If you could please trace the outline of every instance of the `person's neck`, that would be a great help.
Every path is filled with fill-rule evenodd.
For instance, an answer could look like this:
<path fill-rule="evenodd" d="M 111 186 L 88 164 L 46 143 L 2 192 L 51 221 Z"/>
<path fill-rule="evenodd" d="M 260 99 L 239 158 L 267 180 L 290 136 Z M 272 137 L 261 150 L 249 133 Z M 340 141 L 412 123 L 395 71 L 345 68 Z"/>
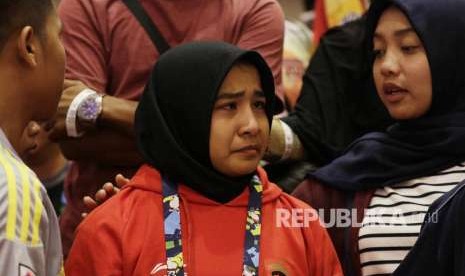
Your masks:
<path fill-rule="evenodd" d="M 0 117 L 3 119 L 0 119 L 0 126 L 3 131 L 4 132 L 6 137 L 15 151 L 19 154 L 22 154 L 20 153 L 21 147 L 21 139 L 23 131 L 26 126 L 26 123 L 21 120 L 14 118 L 16 116 L 14 116 L 4 117 L 4 113 L 0 111 Z"/>
<path fill-rule="evenodd" d="M 28 109 L 22 106 L 22 102 L 19 97 L 23 94 L 15 85 L 15 81 L 6 81 L 3 75 L 1 76 L 2 71 L 0 71 L 0 127 L 14 149 L 19 155 L 22 134 L 29 120 L 27 115 Z"/>

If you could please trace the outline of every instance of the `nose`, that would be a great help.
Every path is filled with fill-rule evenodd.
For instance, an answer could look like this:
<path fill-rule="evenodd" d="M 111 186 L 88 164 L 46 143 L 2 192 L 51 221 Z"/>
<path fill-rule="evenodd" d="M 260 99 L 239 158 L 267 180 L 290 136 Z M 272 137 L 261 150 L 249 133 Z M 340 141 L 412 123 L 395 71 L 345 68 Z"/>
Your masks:
<path fill-rule="evenodd" d="M 41 126 L 38 122 L 34 121 L 30 121 L 27 126 L 27 135 L 30 137 L 36 136 L 41 130 Z"/>
<path fill-rule="evenodd" d="M 398 58 L 396 54 L 391 51 L 387 51 L 385 55 L 382 59 L 380 65 L 381 74 L 386 77 L 390 76 L 394 76 L 398 75 L 400 71 L 400 67 Z"/>
<path fill-rule="evenodd" d="M 258 134 L 259 130 L 259 126 L 257 118 L 251 107 L 247 108 L 247 109 L 240 113 L 241 118 L 240 119 L 240 124 L 239 133 L 242 137 L 242 135 L 247 135 L 254 136 Z"/>

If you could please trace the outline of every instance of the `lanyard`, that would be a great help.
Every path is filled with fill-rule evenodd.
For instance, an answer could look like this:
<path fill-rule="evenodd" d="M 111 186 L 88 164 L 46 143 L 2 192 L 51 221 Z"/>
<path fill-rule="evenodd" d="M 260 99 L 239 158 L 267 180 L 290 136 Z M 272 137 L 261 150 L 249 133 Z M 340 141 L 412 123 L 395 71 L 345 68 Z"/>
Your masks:
<path fill-rule="evenodd" d="M 167 275 L 179 276 L 183 276 L 187 275 L 184 271 L 186 265 L 184 262 L 182 248 L 180 213 L 180 201 L 178 193 L 178 185 L 172 182 L 164 176 L 163 181 L 163 202 L 164 222 L 165 244 L 167 263 Z M 249 198 L 246 222 L 244 251 L 243 254 L 243 275 L 251 275 L 258 276 L 260 239 L 261 231 L 261 199 L 263 187 L 259 178 L 255 174 L 249 186 Z"/>

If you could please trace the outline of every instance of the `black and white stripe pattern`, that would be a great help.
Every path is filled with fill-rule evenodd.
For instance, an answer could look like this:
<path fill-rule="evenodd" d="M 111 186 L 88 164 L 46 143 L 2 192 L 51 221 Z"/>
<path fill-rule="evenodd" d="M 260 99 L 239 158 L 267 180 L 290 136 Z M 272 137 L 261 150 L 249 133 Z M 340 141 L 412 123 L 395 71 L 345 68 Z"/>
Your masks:
<path fill-rule="evenodd" d="M 465 178 L 465 162 L 434 175 L 411 180 L 387 187 L 381 188 L 376 191 L 365 214 L 359 234 L 359 250 L 363 276 L 376 275 L 391 275 L 413 246 L 416 241 L 427 210 L 432 203 L 443 194 L 449 191 Z"/>

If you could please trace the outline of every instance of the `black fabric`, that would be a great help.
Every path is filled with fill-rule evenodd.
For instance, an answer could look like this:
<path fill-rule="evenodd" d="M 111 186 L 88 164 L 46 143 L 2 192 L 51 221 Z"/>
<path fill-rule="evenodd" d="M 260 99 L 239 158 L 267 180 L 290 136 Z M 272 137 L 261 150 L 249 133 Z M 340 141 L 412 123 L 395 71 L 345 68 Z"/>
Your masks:
<path fill-rule="evenodd" d="M 396 5 L 406 14 L 424 45 L 431 70 L 433 94 L 432 106 L 428 113 L 418 119 L 397 122 L 384 133 L 371 133 L 355 141 L 341 157 L 311 175 L 326 184 L 345 190 L 357 190 L 374 188 L 434 173 L 451 166 L 465 159 L 465 52 L 462 48 L 465 43 L 465 37 L 460 30 L 465 29 L 465 18 L 462 13 L 465 9 L 465 0 L 448 0 L 444 1 L 428 0 L 400 0 L 390 1 L 376 0 L 370 8 L 367 19 L 367 50 L 372 48 L 372 35 L 381 14 L 388 5 Z"/>
<path fill-rule="evenodd" d="M 270 163 L 263 167 L 267 173 L 268 179 L 272 182 L 276 184 L 285 192 L 291 194 L 294 190 L 306 177 L 308 173 L 316 170 L 315 165 L 311 163 L 303 161 L 291 161 L 287 162 L 282 162 Z"/>
<path fill-rule="evenodd" d="M 139 0 L 122 0 L 131 12 L 136 18 L 145 30 L 149 36 L 154 45 L 157 49 L 160 55 L 165 52 L 171 47 L 169 45 L 153 22 L 138 1 Z"/>
<path fill-rule="evenodd" d="M 57 216 L 60 216 L 61 213 L 63 208 L 65 207 L 63 201 L 64 179 L 62 182 L 55 186 L 48 188 L 46 188 L 48 197 L 49 197 L 54 209 Z"/>
<path fill-rule="evenodd" d="M 395 276 L 465 276 L 465 216 L 465 184 L 462 182 L 461 184 L 435 201 L 428 211 L 425 217 L 425 221 L 418 239 L 416 243 L 404 260 L 392 275 Z"/>
<path fill-rule="evenodd" d="M 228 177 L 216 171 L 211 164 L 209 150 L 209 143 L 211 116 L 218 91 L 225 77 L 235 63 L 239 61 L 245 61 L 254 65 L 260 74 L 262 87 L 266 98 L 266 112 L 270 123 L 275 110 L 275 95 L 273 75 L 263 58 L 257 52 L 243 50 L 230 44 L 219 42 L 195 42 L 176 47 L 168 51 L 160 57 L 151 74 L 150 79 L 144 91 L 136 112 L 135 126 L 139 149 L 147 162 L 175 181 L 179 181 L 211 199 L 223 203 L 230 201 L 241 193 L 250 180 L 251 175 L 236 179 Z"/>
<path fill-rule="evenodd" d="M 325 165 L 341 154 L 344 149 L 357 138 L 368 132 L 384 130 L 387 126 L 393 122 L 376 94 L 374 85 L 369 76 L 371 72 L 367 65 L 368 61 L 363 48 L 365 28 L 365 16 L 363 18 L 339 27 L 331 29 L 321 38 L 320 43 L 303 78 L 303 86 L 294 112 L 287 117 L 283 119 L 292 129 L 300 139 L 307 153 L 309 160 L 318 165 Z"/>

